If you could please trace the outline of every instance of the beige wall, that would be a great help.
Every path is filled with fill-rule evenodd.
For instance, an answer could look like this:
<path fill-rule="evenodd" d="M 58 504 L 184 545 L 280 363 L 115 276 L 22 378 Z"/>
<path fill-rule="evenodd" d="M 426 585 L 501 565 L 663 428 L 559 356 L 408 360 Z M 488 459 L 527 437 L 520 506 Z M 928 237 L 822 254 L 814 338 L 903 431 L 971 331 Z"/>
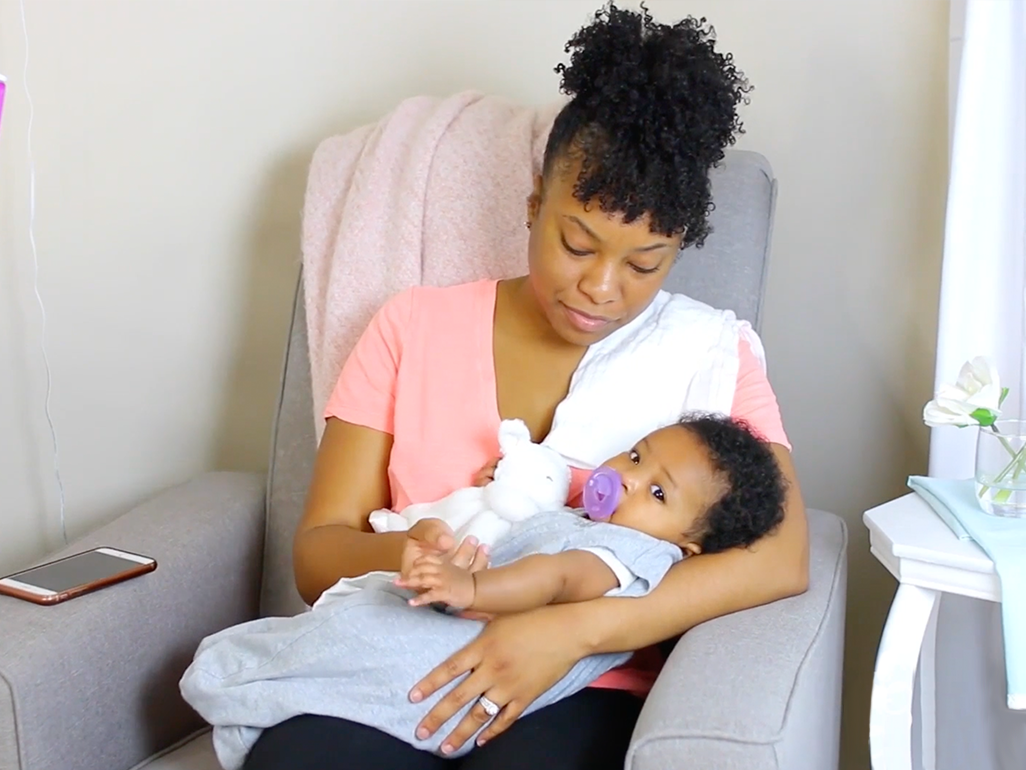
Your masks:
<path fill-rule="evenodd" d="M 29 78 L 36 109 L 34 130 L 40 287 L 48 312 L 47 342 L 53 374 L 53 405 L 71 536 L 83 533 L 154 491 L 208 468 L 263 469 L 296 261 L 305 167 L 318 139 L 379 115 L 403 96 L 473 87 L 535 102 L 554 98 L 562 44 L 599 2 L 506 0 L 392 2 L 28 0 Z M 901 492 L 906 474 L 925 471 L 926 437 L 917 412 L 930 390 L 945 174 L 947 4 L 936 0 L 822 2 L 818 0 L 649 0 L 654 13 L 665 20 L 688 12 L 707 15 L 756 85 L 741 146 L 761 150 L 772 160 L 781 183 L 764 333 L 772 368 L 808 502 L 844 515 L 852 532 L 845 741 L 849 768 L 866 768 L 868 685 L 879 630 L 894 584 L 867 555 L 860 511 Z M 0 69 L 11 80 L 0 140 L 0 570 L 14 567 L 58 544 L 59 531 L 50 439 L 43 411 L 45 386 L 27 230 L 26 102 L 20 86 L 24 52 L 18 2 L 0 0 Z"/>

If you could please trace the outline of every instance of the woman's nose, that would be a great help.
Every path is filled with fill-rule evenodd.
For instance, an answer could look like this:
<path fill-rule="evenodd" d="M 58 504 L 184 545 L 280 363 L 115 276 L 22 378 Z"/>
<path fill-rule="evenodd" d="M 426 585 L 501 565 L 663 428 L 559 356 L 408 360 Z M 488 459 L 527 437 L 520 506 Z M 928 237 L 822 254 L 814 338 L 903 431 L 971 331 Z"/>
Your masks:
<path fill-rule="evenodd" d="M 579 284 L 580 291 L 596 306 L 605 304 L 615 301 L 618 297 L 618 274 L 617 267 L 613 260 L 599 257 L 592 260 L 581 277 Z"/>

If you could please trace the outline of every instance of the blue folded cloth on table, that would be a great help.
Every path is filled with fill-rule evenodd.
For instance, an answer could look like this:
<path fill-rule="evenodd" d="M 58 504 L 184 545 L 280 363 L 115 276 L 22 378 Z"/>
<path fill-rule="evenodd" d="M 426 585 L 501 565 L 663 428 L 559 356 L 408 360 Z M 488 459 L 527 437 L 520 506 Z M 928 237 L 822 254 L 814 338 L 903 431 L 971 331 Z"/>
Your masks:
<path fill-rule="evenodd" d="M 1001 584 L 1002 616 L 1007 684 L 1007 702 L 1010 709 L 1026 709 L 1026 520 L 990 515 L 984 512 L 978 503 L 973 479 L 957 480 L 910 476 L 907 485 L 923 498 L 960 539 L 974 541 L 993 561 Z"/>

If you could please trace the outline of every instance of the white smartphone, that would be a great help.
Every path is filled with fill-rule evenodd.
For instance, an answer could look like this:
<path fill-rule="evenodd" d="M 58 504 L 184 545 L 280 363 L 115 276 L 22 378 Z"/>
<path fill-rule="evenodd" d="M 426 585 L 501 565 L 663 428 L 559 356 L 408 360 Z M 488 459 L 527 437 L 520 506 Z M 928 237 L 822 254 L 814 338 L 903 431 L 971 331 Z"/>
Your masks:
<path fill-rule="evenodd" d="M 0 579 L 0 593 L 44 605 L 56 604 L 101 588 L 153 571 L 158 564 L 152 558 L 107 547 L 99 547 L 9 575 Z"/>

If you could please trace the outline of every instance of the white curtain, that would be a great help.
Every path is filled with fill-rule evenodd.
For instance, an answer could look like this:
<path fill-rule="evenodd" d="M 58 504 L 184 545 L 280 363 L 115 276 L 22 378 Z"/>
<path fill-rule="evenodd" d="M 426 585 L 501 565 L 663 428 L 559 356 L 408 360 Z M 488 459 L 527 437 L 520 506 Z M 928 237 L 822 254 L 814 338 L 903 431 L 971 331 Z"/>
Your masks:
<path fill-rule="evenodd" d="M 964 361 L 979 354 L 992 355 L 1010 392 L 1005 413 L 1026 418 L 1026 141 L 1026 0 L 953 0 L 951 30 L 951 158 L 941 288 L 936 383 L 952 382 Z M 937 770 L 1023 770 L 1026 766 L 1026 715 L 1006 709 L 1005 681 L 999 608 L 996 604 L 949 597 L 940 606 L 937 647 Z M 971 429 L 942 428 L 931 433 L 929 474 L 941 477 L 966 478 L 972 476 L 976 433 Z"/>

